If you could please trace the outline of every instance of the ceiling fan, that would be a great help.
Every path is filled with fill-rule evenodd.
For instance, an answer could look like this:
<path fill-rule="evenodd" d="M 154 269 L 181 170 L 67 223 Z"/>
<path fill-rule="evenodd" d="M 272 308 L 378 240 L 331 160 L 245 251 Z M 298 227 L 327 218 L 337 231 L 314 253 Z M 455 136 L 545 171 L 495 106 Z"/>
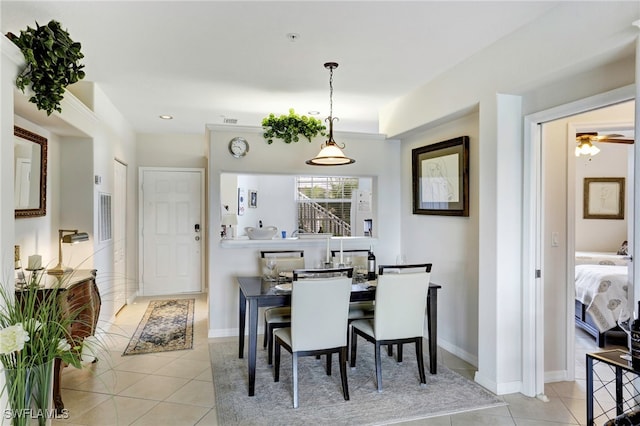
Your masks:
<path fill-rule="evenodd" d="M 600 152 L 600 149 L 593 145 L 593 142 L 633 144 L 635 139 L 619 134 L 614 134 L 600 135 L 596 132 L 583 132 L 581 133 L 576 133 L 576 141 L 578 145 L 575 150 L 575 154 L 577 157 L 581 155 L 595 155 Z"/>

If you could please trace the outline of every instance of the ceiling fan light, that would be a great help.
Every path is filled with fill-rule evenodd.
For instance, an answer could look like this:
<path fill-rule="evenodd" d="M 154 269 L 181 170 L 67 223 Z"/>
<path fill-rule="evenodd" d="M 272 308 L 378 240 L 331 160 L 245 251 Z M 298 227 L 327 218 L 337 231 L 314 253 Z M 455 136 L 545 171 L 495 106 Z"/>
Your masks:
<path fill-rule="evenodd" d="M 580 142 L 580 143 L 575 149 L 575 154 L 577 158 L 581 155 L 588 155 L 592 156 L 598 154 L 600 151 L 600 149 L 593 145 L 590 141 L 586 140 L 584 140 Z"/>

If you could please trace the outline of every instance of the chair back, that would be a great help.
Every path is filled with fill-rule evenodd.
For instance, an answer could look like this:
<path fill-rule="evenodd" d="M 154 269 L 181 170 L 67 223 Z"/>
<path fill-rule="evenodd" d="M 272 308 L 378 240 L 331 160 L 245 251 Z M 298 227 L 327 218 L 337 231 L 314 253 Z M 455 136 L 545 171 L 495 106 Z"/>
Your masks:
<path fill-rule="evenodd" d="M 368 256 L 369 250 L 363 249 L 351 249 L 347 250 L 343 250 L 343 258 L 347 258 L 347 257 L 351 259 L 351 265 L 357 270 L 368 270 Z M 333 264 L 339 263 L 340 250 L 331 250 Z"/>
<path fill-rule="evenodd" d="M 346 346 L 347 342 L 348 313 L 352 280 L 347 273 L 342 275 L 334 269 L 321 274 L 320 270 L 302 271 L 295 271 L 291 297 L 291 329 L 292 351 L 299 351 L 325 349 Z"/>
<path fill-rule="evenodd" d="M 297 250 L 281 250 L 277 251 L 261 251 L 260 264 L 260 269 L 263 274 L 266 273 L 267 268 L 266 267 L 267 261 L 270 257 L 276 259 L 276 268 L 278 272 L 292 271 L 295 269 L 300 269 L 305 267 L 304 258 L 304 252 Z"/>
<path fill-rule="evenodd" d="M 376 340 L 399 339 L 423 336 L 425 315 L 431 268 L 431 264 L 417 264 L 412 265 L 386 265 L 380 267 L 376 292 L 374 320 L 374 331 Z M 389 273 L 392 269 L 395 273 Z M 388 273 L 384 273 L 386 269 Z"/>

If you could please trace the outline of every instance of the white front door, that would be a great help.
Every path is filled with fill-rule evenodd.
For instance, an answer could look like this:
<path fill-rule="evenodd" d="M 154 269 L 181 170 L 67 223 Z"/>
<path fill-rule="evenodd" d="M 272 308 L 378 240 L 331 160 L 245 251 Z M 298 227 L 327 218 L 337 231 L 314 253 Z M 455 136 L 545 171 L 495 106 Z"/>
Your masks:
<path fill-rule="evenodd" d="M 140 168 L 141 194 L 141 257 L 142 269 L 141 286 L 142 294 L 146 296 L 196 292 L 202 291 L 202 258 L 203 212 L 202 206 L 204 174 L 203 169 L 176 169 Z"/>
<path fill-rule="evenodd" d="M 113 229 L 114 271 L 114 312 L 119 312 L 126 303 L 127 288 L 126 261 L 126 241 L 127 185 L 127 166 L 119 161 L 114 159 L 114 186 L 113 209 Z"/>

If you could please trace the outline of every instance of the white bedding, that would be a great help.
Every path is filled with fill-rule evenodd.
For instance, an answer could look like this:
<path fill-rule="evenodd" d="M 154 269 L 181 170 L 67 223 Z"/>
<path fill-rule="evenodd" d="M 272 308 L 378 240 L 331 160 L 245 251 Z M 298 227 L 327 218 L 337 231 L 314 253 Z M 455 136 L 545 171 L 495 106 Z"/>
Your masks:
<path fill-rule="evenodd" d="M 628 256 L 623 255 L 619 255 L 614 252 L 579 252 L 581 251 L 575 253 L 575 265 L 588 264 L 615 265 L 623 266 L 628 264 Z"/>
<path fill-rule="evenodd" d="M 628 280 L 627 276 L 628 270 L 627 266 L 602 264 L 575 264 L 575 283 L 576 299 L 587 306 L 586 310 L 591 316 L 601 333 L 615 327 L 618 321 L 626 321 L 629 317 L 627 303 Z"/>

